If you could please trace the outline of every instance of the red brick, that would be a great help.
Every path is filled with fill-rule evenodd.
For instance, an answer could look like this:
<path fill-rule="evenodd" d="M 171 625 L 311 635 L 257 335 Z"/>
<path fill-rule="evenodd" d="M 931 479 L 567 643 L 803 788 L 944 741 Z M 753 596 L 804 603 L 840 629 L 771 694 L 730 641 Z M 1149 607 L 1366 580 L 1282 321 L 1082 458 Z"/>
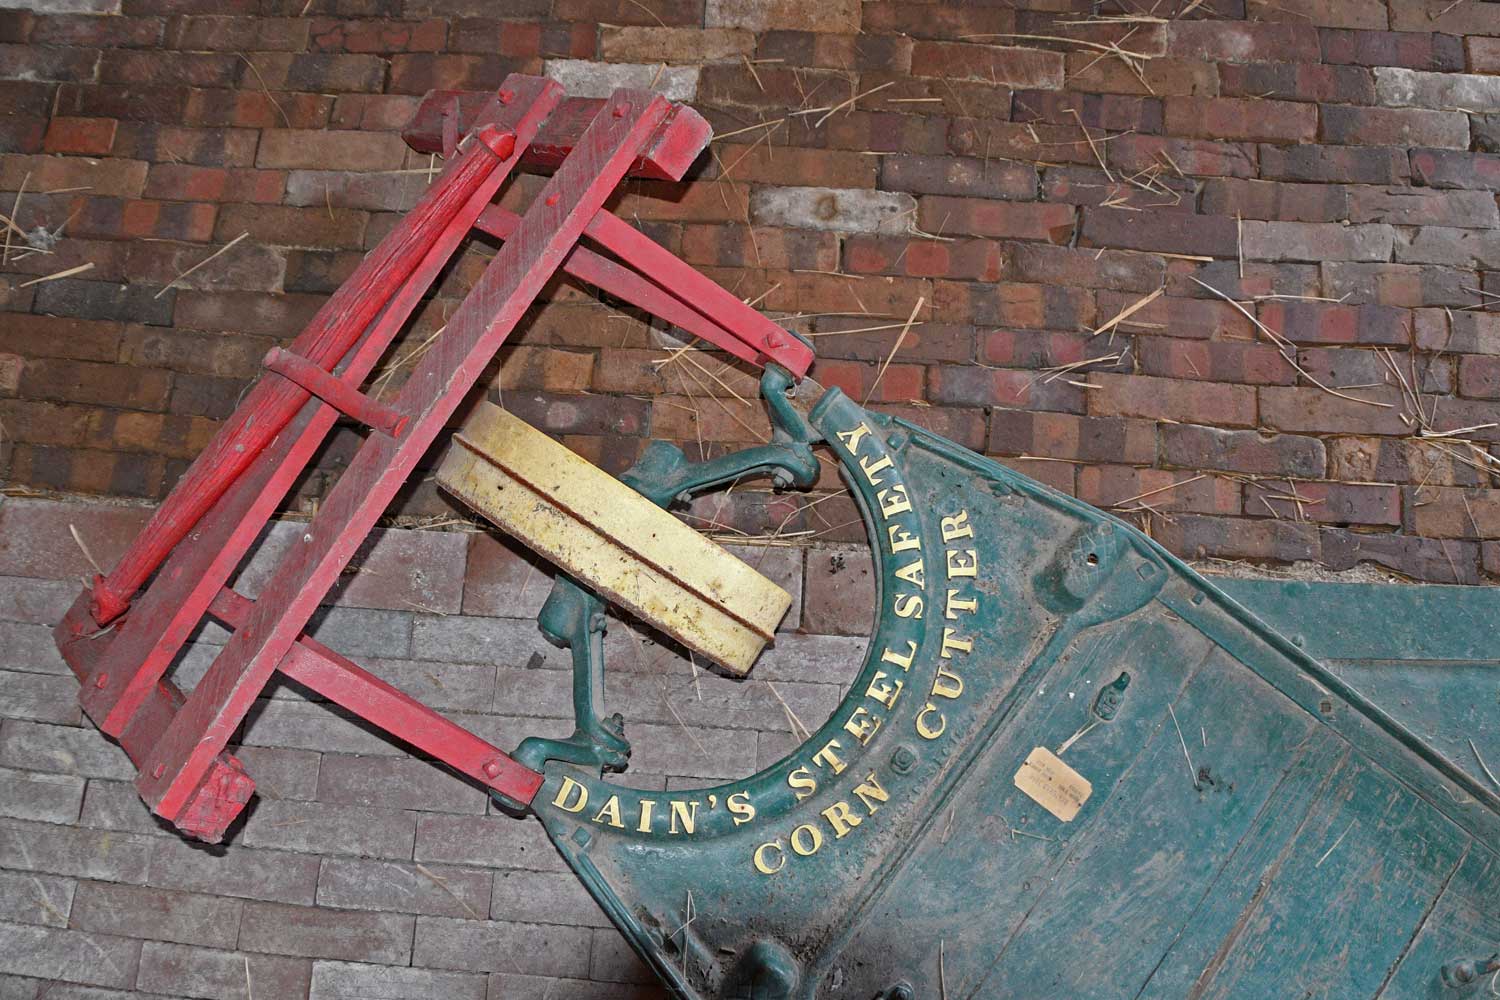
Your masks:
<path fill-rule="evenodd" d="M 1406 225 L 1491 228 L 1500 227 L 1500 216 L 1494 196 L 1489 191 L 1426 191 L 1402 188 L 1357 187 L 1350 191 L 1350 221 L 1387 223 Z"/>
<path fill-rule="evenodd" d="M 1296 376 L 1294 369 L 1275 347 L 1267 344 L 1195 341 L 1185 342 L 1171 337 L 1137 337 L 1135 353 L 1143 374 L 1179 379 L 1191 379 L 1253 385 L 1294 384 Z"/>
<path fill-rule="evenodd" d="M 266 53 L 255 53 L 253 64 L 255 72 L 246 71 L 257 85 L 273 90 L 331 92 L 381 92 L 385 81 L 387 65 L 382 58 L 371 55 L 278 52 Z"/>
<path fill-rule="evenodd" d="M 1410 154 L 1412 177 L 1420 184 L 1440 188 L 1476 188 L 1491 191 L 1500 191 L 1500 155 L 1451 150 L 1413 149 Z"/>
<path fill-rule="evenodd" d="M 1247 0 L 1247 11 L 1251 17 L 1261 20 L 1355 29 L 1384 29 L 1388 21 L 1388 11 L 1385 0 Z"/>
<path fill-rule="evenodd" d="M 335 97 L 330 95 L 290 93 L 271 94 L 257 89 L 253 91 L 199 90 L 190 91 L 180 120 L 189 125 L 215 128 L 228 127 L 276 129 L 318 129 L 328 124 Z"/>
<path fill-rule="evenodd" d="M 1062 53 L 1022 48 L 949 42 L 918 41 L 913 47 L 911 73 L 916 76 L 921 76 L 976 80 L 1024 89 L 1041 89 L 1056 90 L 1063 86 L 1064 60 Z"/>
<path fill-rule="evenodd" d="M 827 148 L 874 152 L 888 152 L 919 155 L 943 154 L 948 148 L 949 124 L 940 118 L 885 112 L 856 111 L 848 114 L 842 112 L 814 131 L 812 122 L 802 118 L 801 124 L 791 126 L 790 130 L 796 142 Z"/>
<path fill-rule="evenodd" d="M 1189 515 L 1175 515 L 1153 531 L 1153 536 L 1171 551 L 1185 558 L 1201 559 L 1206 557 L 1291 562 L 1318 558 L 1320 550 L 1319 532 L 1314 525 L 1283 520 L 1216 517 Z"/>
<path fill-rule="evenodd" d="M 1023 90 L 1015 92 L 1013 115 L 1016 120 L 1023 123 L 1042 122 L 1066 126 L 1083 126 L 1110 132 L 1129 131 L 1158 134 L 1163 128 L 1163 105 L 1160 99 L 1123 95 L 1075 93 L 1068 92 Z"/>
<path fill-rule="evenodd" d="M 1460 362 L 1459 375 L 1459 390 L 1464 396 L 1488 399 L 1500 399 L 1500 357 L 1488 356 L 1464 356 Z"/>
<path fill-rule="evenodd" d="M 881 186 L 884 190 L 929 194 L 1027 200 L 1035 197 L 1037 178 L 1036 170 L 1029 165 L 964 158 L 897 155 L 884 157 L 881 170 Z"/>
<path fill-rule="evenodd" d="M 246 51 L 261 52 L 281 50 L 300 51 L 306 46 L 308 37 L 308 20 L 300 18 L 210 16 L 175 17 L 170 21 L 166 39 L 166 47 L 196 51 Z"/>
<path fill-rule="evenodd" d="M 1407 352 L 1379 352 L 1361 349 L 1341 348 L 1312 348 L 1297 351 L 1298 362 L 1306 374 L 1303 378 L 1337 389 L 1376 385 L 1397 380 L 1391 369 L 1392 364 L 1420 393 L 1452 393 L 1453 363 L 1447 357 L 1431 357 L 1415 358 Z M 1357 396 L 1361 391 L 1353 388 L 1352 393 Z"/>
<path fill-rule="evenodd" d="M 977 367 L 937 366 L 929 370 L 929 400 L 938 405 L 1016 407 L 1077 413 L 1085 412 L 1085 390 L 1061 380 L 1045 381 L 1033 370 L 995 369 Z"/>
<path fill-rule="evenodd" d="M 1122 374 L 1096 374 L 1089 378 L 1101 388 L 1089 393 L 1089 414 L 1132 416 L 1225 426 L 1253 426 L 1256 422 L 1256 390 L 1247 386 L 1225 385 Z"/>
<path fill-rule="evenodd" d="M 1107 204 L 1112 206 L 1140 211 L 1193 213 L 1196 209 L 1194 184 L 1182 178 L 1157 176 L 1155 185 L 1150 188 L 1135 186 L 1095 168 L 1060 166 L 1047 168 L 1043 173 L 1041 195 L 1044 201 L 1082 205 L 1092 207 Z M 1221 212 L 1205 210 L 1205 214 L 1226 214 Z"/>
<path fill-rule="evenodd" d="M 237 84 L 244 69 L 244 63 L 233 54 L 112 49 L 101 53 L 97 78 L 101 83 L 147 85 L 178 84 L 195 87 L 218 87 Z"/>
<path fill-rule="evenodd" d="M 1257 338 L 1253 323 L 1230 304 L 1217 299 L 1185 298 L 1169 294 L 1158 297 L 1134 310 L 1131 315 L 1119 323 L 1118 330 L 1125 333 L 1138 332 L 1175 338 L 1249 341 Z M 1098 297 L 1099 322 L 1103 323 L 1141 302 L 1143 296 L 1102 291 Z"/>
<path fill-rule="evenodd" d="M 111 365 L 60 359 L 40 358 L 29 360 L 23 372 L 20 389 L 22 395 L 34 399 L 80 402 L 137 409 L 160 410 L 165 407 L 171 377 L 165 372 L 149 369 L 120 369 Z"/>
<path fill-rule="evenodd" d="M 962 3 L 941 5 L 903 0 L 868 5 L 863 11 L 861 30 L 870 35 L 908 35 L 914 38 L 947 39 L 986 34 L 1002 34 L 1016 31 L 1017 11 L 1005 7 Z"/>
<path fill-rule="evenodd" d="M 148 198 L 212 202 L 231 202 L 275 204 L 281 200 L 286 180 L 286 172 L 248 169 L 227 169 L 168 163 L 152 164 L 142 193 Z"/>
<path fill-rule="evenodd" d="M 72 154 L 101 156 L 109 153 L 114 141 L 118 123 L 115 119 L 56 117 L 49 123 L 44 141 L 44 149 L 49 153 Z"/>
<path fill-rule="evenodd" d="M 753 68 L 742 62 L 711 64 L 703 67 L 699 79 L 697 100 L 704 104 L 730 107 L 764 109 L 790 109 L 802 107 L 831 107 L 859 92 L 850 92 L 847 77 L 834 71 L 817 69 L 807 70 L 774 64 L 764 64 Z M 861 110 L 866 110 L 879 99 L 871 96 Z M 819 113 L 813 121 L 824 117 Z M 788 129 L 796 136 L 796 129 Z"/>
<path fill-rule="evenodd" d="M 1245 259 L 1254 260 L 1317 262 L 1331 260 L 1370 261 L 1386 261 L 1391 258 L 1395 233 L 1390 225 L 1343 225 L 1335 223 L 1268 222 L 1250 221 L 1240 225 L 1241 253 Z"/>
<path fill-rule="evenodd" d="M 986 451 L 992 454 L 1040 457 L 1094 463 L 1121 462 L 1138 465 L 1152 465 L 1157 459 L 1156 426 L 1150 421 L 1116 417 L 1099 417 L 997 408 L 991 413 L 989 438 Z"/>
<path fill-rule="evenodd" d="M 1221 91 L 1225 97 L 1265 98 L 1297 102 L 1335 102 L 1345 104 L 1376 104 L 1375 82 L 1370 71 L 1360 67 L 1276 62 L 1240 65 L 1226 64 L 1220 67 Z"/>
<path fill-rule="evenodd" d="M 1399 526 L 1401 522 L 1401 490 L 1393 485 L 1295 481 L 1284 483 L 1271 481 L 1248 487 L 1245 493 L 1245 514 L 1252 516 L 1276 517 L 1322 523 Z"/>
<path fill-rule="evenodd" d="M 1220 90 L 1216 64 L 1196 59 L 1154 58 L 1145 61 L 1139 75 L 1122 61 L 1114 58 L 1099 59 L 1099 53 L 1092 51 L 1076 51 L 1066 54 L 1066 74 L 1069 87 L 1084 91 L 1151 96 L 1216 96 Z"/>
<path fill-rule="evenodd" d="M 406 160 L 407 150 L 399 136 L 348 131 L 317 131 L 278 129 L 267 129 L 261 136 L 255 165 L 264 168 L 341 169 L 358 168 L 371 171 L 400 168 Z"/>
<path fill-rule="evenodd" d="M 886 274 L 928 278 L 940 277 L 960 280 L 997 281 L 1003 272 L 1003 260 L 1000 245 L 989 241 L 912 239 L 852 234 L 844 240 L 844 266 L 848 272 L 856 274 Z"/>
<path fill-rule="evenodd" d="M 1066 247 L 1058 247 L 1037 243 L 1022 243 L 1014 246 L 1010 259 L 1011 277 L 1021 282 L 1052 283 L 1076 287 L 1148 292 L 1160 287 L 1166 270 L 1162 259 L 1141 254 Z"/>
<path fill-rule="evenodd" d="M 1155 215 L 1105 208 L 1085 209 L 1083 213 L 1081 241 L 1084 246 L 1228 257 L 1236 256 L 1238 226 L 1233 218 L 1162 213 Z"/>
<path fill-rule="evenodd" d="M 1069 369 L 1075 381 L 1087 381 L 1086 375 L 1092 371 L 1130 370 L 1131 340 L 1122 337 L 1108 338 L 1088 334 L 1000 329 L 986 333 L 980 343 L 980 358 L 983 362 L 1006 368 L 1055 368 L 1072 365 L 1081 365 L 1079 369 Z M 1045 381 L 1055 381 L 1065 373 L 1052 373 L 1045 375 Z M 1084 368 L 1083 362 L 1093 362 Z"/>
<path fill-rule="evenodd" d="M 1256 311 L 1261 322 L 1292 342 L 1308 344 L 1350 344 L 1400 346 L 1409 343 L 1412 329 L 1412 315 L 1408 310 L 1378 305 L 1354 306 L 1331 302 L 1294 302 L 1270 300 L 1259 303 Z"/>
<path fill-rule="evenodd" d="M 829 316 L 816 319 L 816 346 L 819 357 L 883 361 L 889 356 L 897 338 L 901 337 L 900 360 L 908 361 L 968 363 L 974 356 L 976 333 L 974 326 L 920 320 L 906 328 L 904 321 L 890 321 L 872 324 L 867 318 L 858 316 Z"/>
<path fill-rule="evenodd" d="M 89 189 L 90 194 L 102 196 L 137 197 L 142 193 L 149 164 L 125 159 L 94 160 L 56 156 L 32 156 L 10 155 L 0 160 L 0 190 L 18 191 L 22 181 L 29 175 L 28 190 L 43 191 L 68 188 Z"/>
<path fill-rule="evenodd" d="M 1447 268 L 1390 263 L 1356 263 L 1332 262 L 1322 264 L 1324 295 L 1353 304 L 1374 304 L 1410 308 L 1429 306 L 1473 307 L 1484 301 L 1474 289 L 1472 273 Z"/>
<path fill-rule="evenodd" d="M 1329 144 L 1282 147 L 1266 145 L 1259 146 L 1260 174 L 1267 179 L 1321 183 L 1392 184 L 1405 182 L 1409 174 L 1405 143 L 1396 142 L 1404 148 L 1364 148 L 1357 146 L 1342 147 L 1331 145 L 1334 140 L 1325 134 L 1324 139 Z"/>
<path fill-rule="evenodd" d="M 1093 465 L 1080 468 L 1077 477 L 1077 497 L 1106 510 L 1124 511 L 1139 510 L 1148 507 L 1160 510 L 1213 514 L 1233 514 L 1241 512 L 1241 489 L 1238 483 L 1230 479 L 1213 475 L 1190 475 L 1184 472 L 1155 469 L 1141 469 L 1116 465 Z"/>
<path fill-rule="evenodd" d="M 1093 324 L 1095 317 L 1094 294 L 1085 289 L 1061 285 L 1002 282 L 980 284 L 939 281 L 934 284 L 933 314 L 935 318 L 948 322 L 965 322 L 1025 329 L 1060 329 L 1072 331 Z"/>
<path fill-rule="evenodd" d="M 160 17 L 102 16 L 81 13 L 39 17 L 35 19 L 29 42 L 33 45 L 52 45 L 82 48 L 148 48 L 160 45 L 163 34 L 164 19 Z"/>
<path fill-rule="evenodd" d="M 1076 224 L 1076 212 L 1072 205 L 1011 202 L 972 198 L 956 198 L 930 195 L 919 198 L 917 224 L 922 231 L 938 235 L 962 234 L 995 238 L 1040 240 L 1060 244 L 1070 243 Z"/>
<path fill-rule="evenodd" d="M 1330 29 L 1321 32 L 1323 62 L 1331 64 L 1351 64 L 1363 66 L 1399 66 L 1413 69 L 1459 71 L 1465 67 L 1461 39 L 1428 31 L 1404 32 Z"/>
<path fill-rule="evenodd" d="M 100 52 L 84 49 L 0 44 L 0 78 L 13 80 L 78 81 L 89 82 L 95 79 L 101 56 Z"/>
<path fill-rule="evenodd" d="M 271 296 L 246 292 L 207 292 L 185 291 L 178 294 L 174 323 L 179 328 L 208 331 L 231 331 L 247 335 L 257 335 L 288 339 L 305 326 L 325 300 L 322 296 L 300 295 Z"/>
<path fill-rule="evenodd" d="M 1203 140 L 1136 135 L 1120 135 L 1110 140 L 1106 150 L 1107 162 L 1112 169 L 1130 174 L 1151 171 L 1174 173 L 1179 170 L 1190 176 L 1254 176 L 1256 172 L 1255 145 L 1247 143 L 1228 143 Z"/>
<path fill-rule="evenodd" d="M 1405 435 L 1410 433 L 1410 426 L 1402 417 L 1402 402 L 1398 390 L 1388 385 L 1344 394 L 1388 405 L 1383 406 L 1357 402 L 1312 386 L 1300 387 L 1264 387 L 1259 390 L 1261 421 L 1265 426 L 1290 433 Z"/>
<path fill-rule="evenodd" d="M 878 403 L 918 401 L 925 399 L 925 367 L 897 362 L 884 367 L 884 375 L 880 374 L 881 364 L 874 362 L 846 361 L 822 359 L 815 364 L 812 375 L 824 386 L 841 388 L 850 397 L 861 402 Z M 879 383 L 874 382 L 878 374 L 880 378 Z"/>
<path fill-rule="evenodd" d="M 1467 116 L 1458 112 L 1411 109 L 1363 108 L 1326 104 L 1321 106 L 1321 139 L 1329 143 L 1399 147 L 1428 146 L 1443 148 L 1464 149 L 1469 146 L 1469 124 Z"/>
<path fill-rule="evenodd" d="M 220 212 L 215 238 L 224 243 L 247 231 L 254 241 L 281 246 L 361 247 L 367 218 L 364 213 L 346 209 L 334 209 L 331 213 L 324 207 L 309 208 L 257 205 L 226 205 Z"/>
<path fill-rule="evenodd" d="M 197 203 L 166 202 L 91 197 L 82 199 L 69 231 L 78 236 L 120 239 L 157 238 L 203 242 L 212 236 L 217 209 L 213 205 Z"/>
<path fill-rule="evenodd" d="M 1214 469 L 1254 475 L 1277 475 L 1304 478 L 1321 478 L 1326 472 L 1327 455 L 1323 442 L 1316 438 L 1266 434 L 1257 431 L 1225 429 L 1184 424 L 1168 424 L 1161 427 L 1161 459 L 1165 465 L 1196 469 Z"/>
<path fill-rule="evenodd" d="M 1167 52 L 1177 58 L 1194 58 L 1218 62 L 1295 62 L 1316 63 L 1322 58 L 1317 28 L 1301 24 L 1282 24 L 1209 20 L 1177 20 L 1168 26 Z"/>
<path fill-rule="evenodd" d="M 725 224 L 690 224 L 683 227 L 682 256 L 687 262 L 730 267 L 761 267 L 814 270 L 837 270 L 839 262 L 839 240 L 835 233 Z"/>
<path fill-rule="evenodd" d="M 1495 74 L 1500 72 L 1500 38 L 1476 36 L 1465 38 L 1468 57 L 1468 70 L 1473 73 Z"/>
<path fill-rule="evenodd" d="M 1165 102 L 1167 132 L 1180 136 L 1232 141 L 1241 140 L 1292 143 L 1310 142 L 1316 136 L 1318 125 L 1318 110 L 1308 104 L 1258 99 L 1168 97 Z"/>
<path fill-rule="evenodd" d="M 1211 215 L 1238 216 L 1245 219 L 1303 222 L 1333 222 L 1348 218 L 1348 189 L 1342 185 L 1328 184 L 1296 184 L 1231 178 L 1205 180 L 1203 187 L 1202 212 Z"/>
<path fill-rule="evenodd" d="M 15 313 L 6 315 L 4 323 L 0 325 L 0 351 L 17 354 L 32 358 L 55 357 L 89 361 L 113 362 L 117 359 L 123 327 L 119 323 L 60 317 Z"/>

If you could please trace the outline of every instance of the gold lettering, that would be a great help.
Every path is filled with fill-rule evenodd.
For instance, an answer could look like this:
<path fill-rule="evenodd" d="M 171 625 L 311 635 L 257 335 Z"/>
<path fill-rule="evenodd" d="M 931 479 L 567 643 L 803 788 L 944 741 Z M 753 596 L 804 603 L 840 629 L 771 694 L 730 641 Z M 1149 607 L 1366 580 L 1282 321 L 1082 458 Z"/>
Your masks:
<path fill-rule="evenodd" d="M 696 813 L 699 803 L 696 799 L 688 803 L 680 800 L 671 800 L 670 805 L 671 811 L 669 833 L 677 835 L 680 818 L 683 833 L 690 835 L 695 833 Z"/>
<path fill-rule="evenodd" d="M 747 792 L 738 792 L 729 796 L 726 800 L 726 805 L 733 818 L 735 826 L 741 825 L 754 819 L 756 812 L 755 806 L 751 802 Z"/>
<path fill-rule="evenodd" d="M 856 452 L 863 437 L 870 432 L 870 428 L 862 422 L 857 428 L 849 431 L 838 432 L 836 436 L 845 446 L 851 454 Z"/>
<path fill-rule="evenodd" d="M 947 593 L 947 598 L 945 610 L 945 617 L 951 620 L 958 618 L 956 611 L 962 611 L 972 614 L 977 611 L 977 598 L 958 599 L 959 590 L 949 589 Z"/>
<path fill-rule="evenodd" d="M 919 588 L 925 587 L 925 574 L 923 561 L 919 556 L 910 564 L 894 572 L 894 576 L 904 580 Z"/>
<path fill-rule="evenodd" d="M 955 699 L 961 696 L 964 688 L 964 683 L 961 676 L 948 670 L 946 666 L 939 664 L 937 674 L 934 679 L 931 691 L 932 696 Z"/>
<path fill-rule="evenodd" d="M 940 522 L 941 533 L 945 543 L 951 542 L 960 538 L 973 538 L 973 527 L 968 521 L 968 516 L 966 508 L 955 515 L 943 517 Z"/>
<path fill-rule="evenodd" d="M 934 740 L 942 736 L 946 729 L 946 719 L 933 703 L 928 701 L 917 717 L 916 722 L 916 728 L 919 735 L 923 738 L 929 740 Z M 938 722 L 935 728 L 925 720 L 930 713 L 937 715 Z"/>
<path fill-rule="evenodd" d="M 588 803 L 588 789 L 570 777 L 564 776 L 562 785 L 553 801 L 554 806 L 570 813 L 577 813 L 582 811 Z M 575 790 L 578 794 L 576 804 L 572 805 L 565 804 L 568 797 Z"/>
<path fill-rule="evenodd" d="M 911 512 L 912 508 L 905 483 L 896 482 L 887 489 L 877 492 L 877 500 L 883 516 L 887 520 L 897 513 Z"/>
<path fill-rule="evenodd" d="M 951 659 L 953 650 L 967 654 L 973 650 L 973 638 L 961 637 L 957 636 L 954 628 L 945 626 L 940 653 L 942 658 Z"/>
<path fill-rule="evenodd" d="M 903 686 L 901 679 L 890 680 L 884 671 L 877 670 L 865 693 L 867 697 L 874 699 L 889 709 L 893 707 Z"/>
<path fill-rule="evenodd" d="M 873 815 L 880 804 L 888 801 L 890 797 L 889 793 L 879 783 L 874 772 L 872 770 L 867 778 L 854 788 L 854 793 L 865 807 L 868 814 Z"/>
<path fill-rule="evenodd" d="M 889 455 L 883 455 L 877 460 L 871 461 L 869 456 L 860 458 L 858 463 L 871 487 L 880 485 L 885 481 L 877 475 L 895 464 Z"/>
<path fill-rule="evenodd" d="M 882 720 L 878 717 L 871 715 L 864 705 L 857 707 L 845 724 L 843 728 L 862 745 L 867 745 L 869 740 L 880 727 Z"/>
<path fill-rule="evenodd" d="M 782 847 L 779 839 L 775 841 L 764 843 L 757 847 L 753 856 L 754 867 L 763 874 L 770 875 L 777 873 L 784 867 L 786 861 Z M 773 850 L 778 854 L 778 861 L 773 868 L 766 860 L 767 852 Z"/>
<path fill-rule="evenodd" d="M 848 833 L 851 829 L 860 825 L 861 819 L 853 813 L 848 803 L 844 801 L 839 801 L 826 809 L 822 810 L 822 814 L 832 827 L 836 839 L 840 839 Z"/>
<path fill-rule="evenodd" d="M 973 577 L 977 575 L 977 553 L 975 549 L 947 549 L 946 553 L 947 559 L 947 576 L 951 579 L 955 577 Z"/>
<path fill-rule="evenodd" d="M 640 810 L 637 831 L 641 833 L 651 833 L 652 816 L 655 800 L 642 799 L 640 803 Z"/>
<path fill-rule="evenodd" d="M 819 851 L 823 843 L 823 836 L 818 828 L 809 824 L 804 824 L 794 829 L 790 837 L 790 843 L 794 852 L 803 857 L 811 856 Z M 803 840 L 808 842 L 810 846 L 803 847 Z M 805 831 L 809 835 L 805 838 L 800 837 Z"/>
<path fill-rule="evenodd" d="M 921 618 L 925 605 L 925 601 L 921 595 L 913 594 L 902 594 L 897 596 L 893 606 L 897 616 L 904 618 Z"/>
<path fill-rule="evenodd" d="M 917 643 L 913 640 L 908 640 L 908 652 L 904 655 L 898 654 L 887 648 L 882 652 L 881 662 L 890 663 L 900 667 L 904 671 L 909 671 L 917 648 Z"/>
<path fill-rule="evenodd" d="M 787 775 L 787 784 L 795 791 L 797 801 L 801 801 L 815 793 L 817 788 L 817 782 L 809 768 L 805 766 L 800 766 Z"/>
<path fill-rule="evenodd" d="M 840 774 L 845 768 L 845 764 L 834 751 L 842 747 L 837 739 L 831 739 L 824 747 L 815 754 L 812 759 L 821 766 L 831 766 L 835 775 Z"/>
<path fill-rule="evenodd" d="M 898 523 L 889 525 L 887 530 L 890 543 L 890 549 L 893 554 L 920 548 L 921 540 L 920 536 L 907 531 Z"/>
<path fill-rule="evenodd" d="M 606 823 L 613 827 L 623 829 L 625 825 L 621 821 L 619 795 L 612 795 L 606 803 L 593 818 L 594 823 Z"/>

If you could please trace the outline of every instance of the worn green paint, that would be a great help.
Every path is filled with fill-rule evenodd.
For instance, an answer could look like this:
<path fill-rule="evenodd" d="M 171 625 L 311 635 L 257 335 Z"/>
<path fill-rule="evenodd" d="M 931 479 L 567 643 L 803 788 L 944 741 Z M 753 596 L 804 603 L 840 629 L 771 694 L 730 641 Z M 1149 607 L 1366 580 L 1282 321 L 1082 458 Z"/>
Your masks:
<path fill-rule="evenodd" d="M 774 372 L 765 383 L 779 437 L 768 447 L 700 469 L 669 461 L 660 471 L 669 485 L 642 489 L 660 502 L 749 468 L 805 481 L 805 445 L 822 438 L 842 466 L 877 551 L 879 616 L 866 661 L 845 699 L 805 745 L 752 778 L 691 792 L 639 792 L 605 781 L 599 760 L 529 744 L 548 777 L 534 808 L 566 860 L 664 982 L 683 997 L 1333 997 L 1424 996 L 1445 962 L 1482 953 L 1500 835 L 1500 791 L 1453 756 L 1452 744 L 1469 726 L 1488 742 L 1493 724 L 1490 666 L 1394 679 L 1385 660 L 1415 651 L 1494 655 L 1481 639 L 1439 641 L 1407 627 L 1389 649 L 1372 641 L 1357 609 L 1318 628 L 1318 590 L 1225 594 L 1130 527 L 902 421 L 867 412 L 839 393 L 805 385 L 795 404 L 784 398 L 787 380 Z M 1066 824 L 1015 788 L 1012 777 L 1035 746 L 1056 750 L 1092 787 L 1076 816 Z M 580 632 L 577 662 L 592 729 L 606 706 L 596 685 L 599 645 Z M 1125 673 L 1129 679 L 1108 722 L 1094 712 L 1097 697 Z M 1436 690 L 1469 706 L 1445 715 L 1423 698 Z M 1398 614 L 1400 599 L 1384 594 L 1366 605 Z"/>

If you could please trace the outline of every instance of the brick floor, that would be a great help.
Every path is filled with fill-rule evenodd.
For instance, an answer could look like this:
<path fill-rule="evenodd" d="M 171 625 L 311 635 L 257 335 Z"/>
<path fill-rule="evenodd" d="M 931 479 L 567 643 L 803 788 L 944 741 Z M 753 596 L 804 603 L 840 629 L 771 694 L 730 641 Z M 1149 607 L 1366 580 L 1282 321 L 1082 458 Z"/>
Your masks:
<path fill-rule="evenodd" d="M 89 562 L 71 538 L 71 524 L 98 560 L 113 560 L 141 520 L 140 508 L 13 498 L 0 500 L 0 1000 L 106 1000 L 134 996 L 275 1000 L 526 1000 L 644 1000 L 664 995 L 557 855 L 537 822 L 498 815 L 482 791 L 360 727 L 289 683 L 273 685 L 242 728 L 240 754 L 258 782 L 259 797 L 222 851 L 195 846 L 159 826 L 137 798 L 125 754 L 79 717 L 74 680 L 52 645 L 49 629 L 70 603 Z M 458 533 L 392 529 L 364 552 L 362 569 L 318 616 L 315 635 L 506 748 L 526 735 L 570 732 L 568 659 L 543 641 L 532 621 L 502 615 L 533 612 L 550 584 L 543 568 L 515 574 L 521 558 L 501 541 Z M 831 711 L 864 654 L 859 637 L 786 631 L 747 681 L 733 681 L 693 666 L 648 636 L 615 622 L 607 644 L 610 709 L 624 713 L 637 753 L 624 783 L 649 788 L 681 787 L 747 775 L 778 760 L 794 743 L 788 711 L 812 729 Z M 857 546 L 835 550 L 739 549 L 798 598 L 784 629 L 850 612 L 869 586 Z M 173 671 L 178 682 L 191 686 L 227 637 L 222 628 L 204 627 Z M 240 577 L 252 592 L 289 527 L 279 525 Z M 537 598 L 497 601 L 497 577 Z"/>

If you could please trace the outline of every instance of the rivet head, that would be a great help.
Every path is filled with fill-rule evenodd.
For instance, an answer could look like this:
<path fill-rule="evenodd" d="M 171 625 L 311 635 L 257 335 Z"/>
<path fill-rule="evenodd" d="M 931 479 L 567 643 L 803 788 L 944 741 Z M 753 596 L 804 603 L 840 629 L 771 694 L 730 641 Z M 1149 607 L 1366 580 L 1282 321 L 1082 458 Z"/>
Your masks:
<path fill-rule="evenodd" d="M 157 764 L 152 771 L 153 778 L 160 779 L 165 773 L 166 768 L 164 764 Z"/>
<path fill-rule="evenodd" d="M 612 116 L 615 118 L 623 118 L 629 109 L 629 104 L 623 104 L 612 107 Z"/>
<path fill-rule="evenodd" d="M 558 205 L 560 198 L 559 194 L 554 193 L 547 196 L 545 200 L 545 203 L 548 207 Z"/>
<path fill-rule="evenodd" d="M 902 745 L 897 747 L 892 756 L 891 763 L 892 767 L 897 773 L 904 774 L 910 771 L 917 761 L 916 753 L 909 747 Z"/>
<path fill-rule="evenodd" d="M 510 89 L 503 89 L 497 94 L 500 102 L 507 105 L 511 103 L 515 97 L 515 92 Z"/>
<path fill-rule="evenodd" d="M 95 680 L 95 687 L 101 689 L 107 687 L 109 680 L 109 675 L 106 673 L 100 673 Z"/>
<path fill-rule="evenodd" d="M 484 773 L 489 777 L 493 778 L 498 776 L 502 769 L 500 762 L 497 760 L 491 760 L 483 766 Z"/>

